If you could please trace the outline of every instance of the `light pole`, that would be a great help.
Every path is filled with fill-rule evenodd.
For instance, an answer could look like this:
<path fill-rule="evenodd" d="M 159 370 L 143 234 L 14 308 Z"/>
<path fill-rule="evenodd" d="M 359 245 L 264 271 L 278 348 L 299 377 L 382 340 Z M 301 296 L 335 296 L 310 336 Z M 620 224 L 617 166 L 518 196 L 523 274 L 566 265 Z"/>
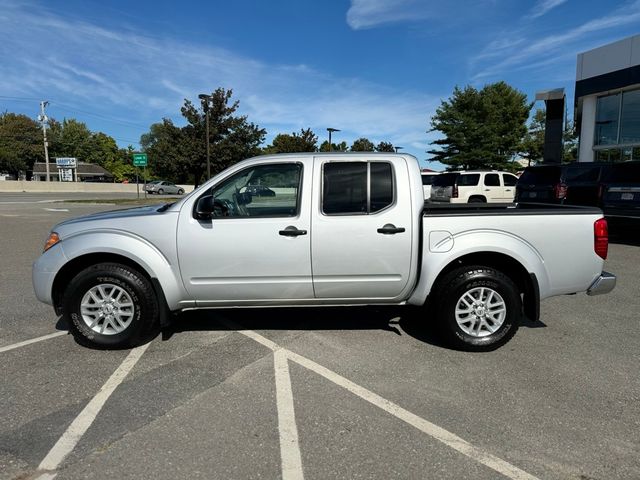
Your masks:
<path fill-rule="evenodd" d="M 202 102 L 205 113 L 206 121 L 206 147 L 207 169 L 207 179 L 211 179 L 210 162 L 210 143 L 209 120 L 209 115 L 211 95 L 205 94 L 199 94 L 198 97 Z"/>
<path fill-rule="evenodd" d="M 49 102 L 47 101 L 40 101 L 41 113 L 38 117 L 38 120 L 41 121 L 42 125 L 44 141 L 45 160 L 46 170 L 46 181 L 49 182 L 50 180 L 50 171 L 48 149 L 48 145 L 46 133 L 46 123 L 48 122 L 48 118 L 45 113 L 45 109 Z"/>
<path fill-rule="evenodd" d="M 329 127 L 328 126 L 327 130 L 329 133 L 329 152 L 333 151 L 332 150 L 332 142 L 331 138 L 332 136 L 332 132 L 338 132 L 341 130 Z"/>
<path fill-rule="evenodd" d="M 401 146 L 397 146 L 393 148 L 395 148 L 395 153 L 398 153 L 398 149 L 399 150 L 404 148 Z"/>

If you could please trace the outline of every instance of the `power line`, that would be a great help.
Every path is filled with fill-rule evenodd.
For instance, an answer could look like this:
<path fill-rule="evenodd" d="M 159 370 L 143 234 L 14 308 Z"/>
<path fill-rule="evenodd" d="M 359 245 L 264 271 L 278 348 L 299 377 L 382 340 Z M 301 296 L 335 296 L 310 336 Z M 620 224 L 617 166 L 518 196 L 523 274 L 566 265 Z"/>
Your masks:
<path fill-rule="evenodd" d="M 150 126 L 127 121 L 120 119 L 83 110 L 77 108 L 57 101 L 50 102 L 59 109 L 67 111 L 72 112 L 80 113 L 98 118 L 109 121 L 113 123 L 118 123 L 127 126 L 132 126 L 139 127 L 147 129 Z"/>
<path fill-rule="evenodd" d="M 20 97 L 4 96 L 0 95 L 0 99 L 7 99 L 12 100 L 29 102 L 34 101 L 39 101 L 39 99 L 34 97 Z"/>

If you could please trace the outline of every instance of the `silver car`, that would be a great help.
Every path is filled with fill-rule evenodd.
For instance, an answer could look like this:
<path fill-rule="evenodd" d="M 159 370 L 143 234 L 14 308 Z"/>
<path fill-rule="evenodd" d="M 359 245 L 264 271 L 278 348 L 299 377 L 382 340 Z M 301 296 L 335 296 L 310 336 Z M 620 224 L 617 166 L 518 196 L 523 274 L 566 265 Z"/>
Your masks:
<path fill-rule="evenodd" d="M 145 189 L 147 193 L 151 194 L 155 193 L 160 194 L 176 194 L 180 195 L 184 194 L 184 189 L 174 184 L 167 181 L 158 180 L 147 183 Z"/>

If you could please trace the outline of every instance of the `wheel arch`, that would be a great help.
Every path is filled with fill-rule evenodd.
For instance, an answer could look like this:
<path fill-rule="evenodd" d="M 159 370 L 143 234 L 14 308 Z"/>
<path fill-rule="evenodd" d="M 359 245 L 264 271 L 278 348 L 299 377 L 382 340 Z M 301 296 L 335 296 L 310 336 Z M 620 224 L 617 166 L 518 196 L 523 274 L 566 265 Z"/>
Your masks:
<path fill-rule="evenodd" d="M 57 272 L 52 285 L 52 298 L 55 310 L 57 314 L 62 314 L 63 297 L 65 288 L 78 273 L 91 266 L 101 263 L 115 263 L 127 266 L 135 270 L 145 277 L 153 286 L 156 294 L 159 299 L 164 297 L 162 290 L 161 286 L 142 265 L 138 262 L 126 256 L 114 253 L 94 252 L 78 256 L 72 259 L 68 262 Z"/>
<path fill-rule="evenodd" d="M 440 281 L 450 272 L 462 266 L 477 265 L 495 269 L 505 274 L 515 283 L 523 297 L 523 306 L 525 315 L 532 321 L 539 320 L 540 288 L 540 281 L 544 281 L 544 271 L 537 272 L 536 269 L 526 267 L 530 265 L 504 252 L 490 251 L 474 251 L 460 254 L 455 258 L 444 265 L 439 269 L 431 270 L 428 266 L 424 266 L 419 283 L 408 303 L 415 305 L 427 305 L 432 298 L 430 294 L 434 291 Z M 434 257 L 427 255 L 422 260 L 428 262 Z M 541 273 L 543 278 L 539 278 Z"/>
<path fill-rule="evenodd" d="M 463 266 L 467 266 L 478 265 L 499 271 L 510 278 L 516 285 L 519 291 L 523 296 L 523 302 L 524 312 L 530 320 L 535 321 L 539 320 L 539 304 L 540 298 L 538 281 L 535 273 L 531 273 L 517 260 L 510 256 L 503 253 L 495 252 L 475 252 L 459 257 L 452 261 L 441 270 L 433 283 L 432 291 L 434 291 L 442 279 L 449 273 L 454 270 Z"/>
<path fill-rule="evenodd" d="M 111 262 L 123 264 L 137 270 L 149 280 L 153 286 L 159 299 L 166 299 L 169 310 L 177 310 L 181 308 L 187 303 L 187 294 L 183 287 L 179 272 L 162 253 L 155 246 L 144 240 L 128 234 L 120 234 L 115 231 L 102 231 L 77 235 L 63 240 L 61 246 L 67 261 L 59 269 L 52 283 L 51 296 L 55 309 L 59 311 L 64 288 L 75 275 L 88 266 L 100 263 Z"/>
<path fill-rule="evenodd" d="M 468 203 L 472 203 L 476 200 L 483 203 L 487 203 L 487 199 L 484 195 L 474 194 L 475 195 L 470 195 L 467 200 Z"/>

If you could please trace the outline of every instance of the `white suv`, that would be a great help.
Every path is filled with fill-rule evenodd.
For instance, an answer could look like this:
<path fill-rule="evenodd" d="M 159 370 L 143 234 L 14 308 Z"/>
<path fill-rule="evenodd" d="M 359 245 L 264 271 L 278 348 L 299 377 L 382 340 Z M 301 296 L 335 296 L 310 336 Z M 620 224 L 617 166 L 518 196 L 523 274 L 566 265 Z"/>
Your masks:
<path fill-rule="evenodd" d="M 432 183 L 430 201 L 434 203 L 513 203 L 515 192 L 515 186 L 519 178 L 509 172 L 495 171 L 461 171 L 442 173 L 436 177 Z"/>
<path fill-rule="evenodd" d="M 439 175 L 439 172 L 421 172 L 421 174 L 423 189 L 424 199 L 429 201 L 431 194 L 431 186 L 435 177 Z"/>

